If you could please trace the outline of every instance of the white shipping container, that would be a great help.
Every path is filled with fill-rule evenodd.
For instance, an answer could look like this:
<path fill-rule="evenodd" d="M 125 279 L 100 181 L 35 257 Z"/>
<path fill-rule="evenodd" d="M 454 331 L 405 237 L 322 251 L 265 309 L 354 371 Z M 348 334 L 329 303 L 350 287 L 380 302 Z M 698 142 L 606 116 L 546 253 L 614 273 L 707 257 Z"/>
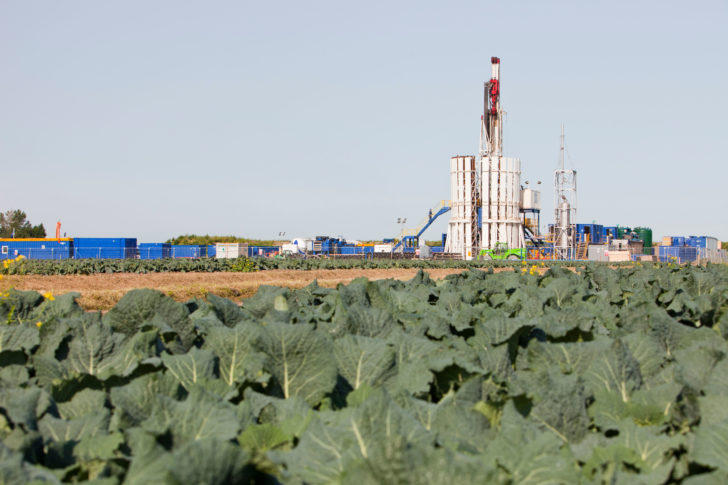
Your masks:
<path fill-rule="evenodd" d="M 706 237 L 706 248 L 710 250 L 714 250 L 721 249 L 718 245 L 718 241 L 717 238 L 711 237 Z"/>
<path fill-rule="evenodd" d="M 541 195 L 540 191 L 535 190 L 531 189 L 523 189 L 521 192 L 521 209 L 528 209 L 541 210 Z"/>
<path fill-rule="evenodd" d="M 248 245 L 239 243 L 216 243 L 216 258 L 222 259 L 233 258 L 237 258 L 243 256 L 247 256 L 248 252 Z"/>
<path fill-rule="evenodd" d="M 392 249 L 392 244 L 375 244 L 374 247 L 374 252 L 377 253 L 391 253 Z"/>
<path fill-rule="evenodd" d="M 631 254 L 629 250 L 608 250 L 608 258 L 609 262 L 627 262 L 631 261 Z"/>
<path fill-rule="evenodd" d="M 596 261 L 607 262 L 608 260 L 608 247 L 605 245 L 588 245 L 588 260 L 592 261 Z"/>

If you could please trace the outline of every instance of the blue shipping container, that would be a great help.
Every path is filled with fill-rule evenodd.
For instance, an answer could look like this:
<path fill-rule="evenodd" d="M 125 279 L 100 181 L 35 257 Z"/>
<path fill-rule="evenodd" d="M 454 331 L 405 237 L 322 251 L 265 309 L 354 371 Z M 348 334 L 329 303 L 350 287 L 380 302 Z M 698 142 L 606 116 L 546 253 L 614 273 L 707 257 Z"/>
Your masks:
<path fill-rule="evenodd" d="M 576 240 L 581 243 L 586 242 L 597 244 L 602 240 L 601 235 L 602 230 L 602 226 L 597 224 L 576 224 Z"/>
<path fill-rule="evenodd" d="M 700 248 L 706 248 L 707 246 L 707 237 L 703 236 L 699 237 L 691 236 L 687 241 L 687 245 L 691 247 Z"/>
<path fill-rule="evenodd" d="M 601 241 L 605 243 L 606 243 L 606 238 L 609 237 L 612 239 L 617 239 L 618 237 L 618 230 L 616 226 L 602 226 L 601 233 L 602 237 Z"/>
<path fill-rule="evenodd" d="M 201 258 L 206 256 L 207 252 L 207 245 L 171 245 L 171 258 Z"/>
<path fill-rule="evenodd" d="M 122 259 L 135 258 L 138 256 L 137 249 L 137 242 L 136 238 L 74 238 L 74 258 L 83 259 L 89 258 L 94 259 Z"/>
<path fill-rule="evenodd" d="M 603 237 L 602 239 L 603 226 L 598 224 L 594 224 L 593 226 L 592 233 L 592 242 L 596 244 L 602 244 L 604 241 Z"/>
<path fill-rule="evenodd" d="M 67 259 L 72 257 L 73 241 L 68 239 L 33 239 L 6 239 L 0 240 L 0 260 L 9 259 L 14 259 L 21 255 L 26 258 L 31 259 Z"/>
<path fill-rule="evenodd" d="M 207 256 L 208 258 L 212 258 L 216 257 L 216 246 L 214 245 L 208 245 L 207 248 Z"/>
<path fill-rule="evenodd" d="M 112 247 L 86 247 L 84 248 L 74 248 L 74 257 L 77 259 L 133 259 L 137 257 L 138 253 L 138 248 Z"/>
<path fill-rule="evenodd" d="M 680 247 L 685 246 L 686 242 L 686 238 L 684 237 L 672 237 L 672 246 L 675 247 Z"/>
<path fill-rule="evenodd" d="M 137 248 L 137 240 L 134 238 L 74 238 L 74 245 L 77 247 L 118 247 L 123 248 L 132 247 Z"/>
<path fill-rule="evenodd" d="M 140 259 L 157 259 L 170 258 L 171 254 L 171 244 L 167 243 L 141 243 L 139 246 L 138 251 Z"/>

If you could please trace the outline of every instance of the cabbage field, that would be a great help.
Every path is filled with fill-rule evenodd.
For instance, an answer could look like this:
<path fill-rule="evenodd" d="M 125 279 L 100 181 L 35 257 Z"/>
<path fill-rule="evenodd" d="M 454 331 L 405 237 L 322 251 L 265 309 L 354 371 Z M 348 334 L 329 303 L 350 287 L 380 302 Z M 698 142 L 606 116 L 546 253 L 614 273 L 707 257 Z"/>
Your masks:
<path fill-rule="evenodd" d="M 520 267 L 523 262 L 501 261 L 426 260 L 410 259 L 313 258 L 309 259 L 291 258 L 243 258 L 234 259 L 162 259 L 156 260 L 122 259 L 39 260 L 35 259 L 24 259 L 20 261 L 10 261 L 6 267 L 0 266 L 0 275 L 67 275 L 76 274 L 85 275 L 107 273 L 137 273 L 142 274 L 166 272 L 252 272 L 277 269 L 286 270 L 366 269 L 417 268 L 425 269 L 442 268 L 461 268 Z M 548 266 L 580 267 L 584 265 L 585 261 L 544 261 Z M 634 263 L 613 263 L 617 266 L 631 265 Z"/>
<path fill-rule="evenodd" d="M 12 291 L 0 296 L 0 483 L 205 484 L 252 483 L 330 484 L 575 483 L 593 484 L 728 483 L 728 266 L 679 267 L 639 266 L 612 269 L 597 264 L 573 270 L 555 266 L 541 275 L 519 269 L 500 273 L 471 269 L 435 282 L 422 272 L 410 281 L 360 279 L 332 290 L 313 284 L 299 291 L 267 286 L 241 304 L 214 296 L 179 304 L 156 290 L 142 289 L 130 291 L 108 313 L 85 312 L 75 303 L 76 293 L 58 296 Z"/>

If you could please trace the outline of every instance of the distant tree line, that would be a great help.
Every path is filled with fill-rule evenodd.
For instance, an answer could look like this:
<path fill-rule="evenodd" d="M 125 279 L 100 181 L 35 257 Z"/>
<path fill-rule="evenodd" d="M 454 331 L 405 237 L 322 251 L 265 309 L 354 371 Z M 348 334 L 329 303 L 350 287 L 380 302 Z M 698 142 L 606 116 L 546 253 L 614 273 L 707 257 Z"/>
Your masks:
<path fill-rule="evenodd" d="M 34 226 L 28 221 L 26 213 L 20 210 L 9 210 L 0 214 L 0 238 L 46 238 L 46 231 L 42 223 Z"/>
<path fill-rule="evenodd" d="M 247 244 L 251 246 L 275 246 L 279 244 L 279 241 L 269 240 L 262 240 L 238 237 L 234 236 L 217 236 L 188 234 L 190 235 L 182 235 L 168 240 L 165 242 L 175 245 L 211 245 L 219 242 L 224 243 L 240 243 Z"/>

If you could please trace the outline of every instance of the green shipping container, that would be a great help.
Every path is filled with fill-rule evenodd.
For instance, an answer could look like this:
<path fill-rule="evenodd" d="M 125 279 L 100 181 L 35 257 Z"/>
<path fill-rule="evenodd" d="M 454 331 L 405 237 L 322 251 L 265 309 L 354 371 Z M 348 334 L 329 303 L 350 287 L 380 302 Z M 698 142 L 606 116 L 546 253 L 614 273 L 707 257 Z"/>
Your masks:
<path fill-rule="evenodd" d="M 644 254 L 652 254 L 650 249 L 647 249 L 652 247 L 652 231 L 650 228 L 642 227 L 637 227 L 632 230 L 636 233 L 640 240 L 642 240 L 644 244 Z"/>

